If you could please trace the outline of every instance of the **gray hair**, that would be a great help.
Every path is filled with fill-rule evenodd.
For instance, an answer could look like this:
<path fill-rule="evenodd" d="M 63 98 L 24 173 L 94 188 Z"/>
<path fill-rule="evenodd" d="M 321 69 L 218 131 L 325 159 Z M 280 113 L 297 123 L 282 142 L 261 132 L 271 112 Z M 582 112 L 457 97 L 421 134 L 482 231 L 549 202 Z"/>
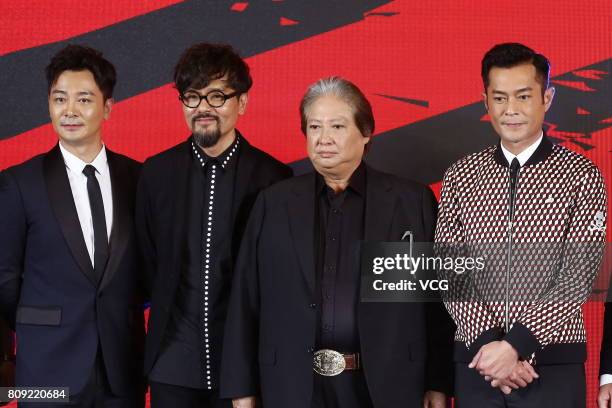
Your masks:
<path fill-rule="evenodd" d="M 315 101 L 321 97 L 329 95 L 333 95 L 347 103 L 353 109 L 353 118 L 358 129 L 364 137 L 371 137 L 374 131 L 375 125 L 375 121 L 370 103 L 360 89 L 353 83 L 341 77 L 335 76 L 321 79 L 309 86 L 300 103 L 301 129 L 306 136 L 307 122 L 306 112 Z M 365 149 L 369 148 L 370 142 L 368 142 Z"/>

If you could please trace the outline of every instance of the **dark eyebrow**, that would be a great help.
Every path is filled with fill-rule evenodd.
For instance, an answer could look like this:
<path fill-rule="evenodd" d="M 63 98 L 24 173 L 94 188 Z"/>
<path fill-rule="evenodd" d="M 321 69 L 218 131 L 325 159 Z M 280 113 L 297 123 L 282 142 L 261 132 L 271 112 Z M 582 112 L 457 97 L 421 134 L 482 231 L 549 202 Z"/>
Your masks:
<path fill-rule="evenodd" d="M 217 87 L 209 89 L 207 93 L 209 93 L 215 91 L 219 91 L 227 94 L 229 86 L 227 85 L 225 85 L 221 88 Z M 200 94 L 199 90 L 194 89 L 192 88 L 188 88 L 185 92 L 185 93 L 192 92 L 198 94 Z"/>
<path fill-rule="evenodd" d="M 82 95 L 89 96 L 95 96 L 95 93 L 91 91 L 83 91 L 76 94 L 79 96 L 84 96 Z M 55 94 L 67 95 L 68 94 L 66 91 L 60 90 L 54 90 L 50 93 Z"/>
<path fill-rule="evenodd" d="M 528 91 L 532 91 L 534 89 L 531 87 L 524 87 L 526 88 L 522 88 L 516 91 L 516 93 L 520 93 Z"/>
<path fill-rule="evenodd" d="M 317 122 L 321 122 L 321 120 L 316 118 L 307 118 L 307 122 L 315 121 Z"/>
<path fill-rule="evenodd" d="M 491 93 L 494 94 L 500 94 L 505 96 L 509 95 L 507 93 L 502 91 L 496 90 L 492 90 Z"/>

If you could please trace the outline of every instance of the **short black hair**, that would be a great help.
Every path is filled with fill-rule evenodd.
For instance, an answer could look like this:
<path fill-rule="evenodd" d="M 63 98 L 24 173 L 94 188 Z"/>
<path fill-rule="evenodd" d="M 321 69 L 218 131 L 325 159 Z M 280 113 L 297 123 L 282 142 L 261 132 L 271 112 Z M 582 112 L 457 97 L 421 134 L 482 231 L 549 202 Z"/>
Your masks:
<path fill-rule="evenodd" d="M 241 94 L 248 92 L 252 85 L 249 67 L 246 63 L 230 45 L 220 44 L 200 43 L 192 46 L 184 51 L 175 67 L 174 74 L 175 87 L 181 96 L 189 89 L 198 89 L 205 88 L 209 83 L 226 75 L 230 87 Z"/>
<path fill-rule="evenodd" d="M 104 58 L 102 52 L 86 46 L 70 44 L 59 51 L 52 57 L 50 62 L 45 69 L 46 76 L 48 84 L 48 95 L 53 85 L 61 74 L 65 71 L 82 71 L 87 70 L 91 72 L 98 87 L 101 91 L 105 100 L 112 98 L 113 92 L 116 82 L 116 72 L 115 68 L 111 62 Z"/>
<path fill-rule="evenodd" d="M 481 73 L 485 91 L 486 93 L 489 83 L 489 72 L 494 67 L 509 68 L 524 64 L 532 64 L 536 70 L 536 80 L 540 83 L 542 90 L 542 94 L 549 86 L 549 81 L 550 65 L 549 61 L 544 55 L 537 53 L 532 49 L 520 43 L 503 43 L 496 45 L 486 53 L 482 60 Z"/>

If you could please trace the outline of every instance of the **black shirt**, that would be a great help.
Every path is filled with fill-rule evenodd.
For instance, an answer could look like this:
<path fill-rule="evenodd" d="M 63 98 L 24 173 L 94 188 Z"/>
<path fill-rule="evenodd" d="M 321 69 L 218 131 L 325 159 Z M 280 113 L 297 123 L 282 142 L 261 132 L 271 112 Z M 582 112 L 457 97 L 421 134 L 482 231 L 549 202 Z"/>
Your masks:
<path fill-rule="evenodd" d="M 190 173 L 190 191 L 188 224 L 185 248 L 185 266 L 182 271 L 163 348 L 150 376 L 153 381 L 199 389 L 217 389 L 218 385 L 222 340 L 231 284 L 231 215 L 236 168 L 240 153 L 240 138 L 238 134 L 235 141 L 221 154 L 215 158 L 209 156 L 192 141 L 193 163 Z"/>
<path fill-rule="evenodd" d="M 316 269 L 316 284 L 318 298 L 320 322 L 317 338 L 317 348 L 328 348 L 343 352 L 359 352 L 359 339 L 357 319 L 357 308 L 359 300 L 360 276 L 358 257 L 359 241 L 363 239 L 366 192 L 366 168 L 363 161 L 352 175 L 346 189 L 338 194 L 326 185 L 323 177 L 317 174 L 316 186 L 315 227 Z"/>

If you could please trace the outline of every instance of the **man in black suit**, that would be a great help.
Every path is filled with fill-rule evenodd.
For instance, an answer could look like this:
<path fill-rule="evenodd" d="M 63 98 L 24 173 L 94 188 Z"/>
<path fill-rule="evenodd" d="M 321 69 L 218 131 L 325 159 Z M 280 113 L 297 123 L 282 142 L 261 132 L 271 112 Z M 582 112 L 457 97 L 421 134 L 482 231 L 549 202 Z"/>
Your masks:
<path fill-rule="evenodd" d="M 253 209 L 243 240 L 233 286 L 225 338 L 221 384 L 222 397 L 232 398 L 235 408 L 253 408 L 258 394 L 265 408 L 357 408 L 444 407 L 452 382 L 452 324 L 441 303 L 360 303 L 360 274 L 357 254 L 360 241 L 399 241 L 407 230 L 411 231 L 416 242 L 432 241 L 435 226 L 436 202 L 432 192 L 425 186 L 374 170 L 361 161 L 374 129 L 374 120 L 369 102 L 355 85 L 341 78 L 333 77 L 317 82 L 309 88 L 301 103 L 302 130 L 306 136 L 308 154 L 316 172 L 284 181 L 261 192 Z M 337 357 L 346 368 L 339 373 L 322 370 L 315 363 L 323 355 Z"/>
<path fill-rule="evenodd" d="M 14 387 L 14 381 L 15 361 L 14 352 L 14 333 L 9 328 L 2 316 L 0 314 L 0 387 Z M 8 402 L 0 402 L 0 406 L 6 405 Z"/>
<path fill-rule="evenodd" d="M 15 326 L 18 345 L 16 383 L 18 387 L 69 387 L 71 407 L 136 407 L 144 404 L 144 389 L 141 371 L 143 330 L 142 297 L 138 295 L 140 265 L 133 224 L 133 209 L 139 166 L 137 162 L 108 150 L 102 141 L 101 124 L 109 118 L 116 76 L 114 67 L 97 51 L 87 47 L 72 45 L 57 52 L 46 69 L 49 111 L 54 130 L 59 135 L 59 143 L 47 153 L 0 173 L 0 309 L 10 325 Z"/>
<path fill-rule="evenodd" d="M 608 297 L 605 305 L 603 329 L 603 334 L 600 355 L 600 367 L 599 371 L 600 375 L 600 385 L 598 397 L 598 408 L 612 408 L 612 293 L 608 288 Z"/>
<path fill-rule="evenodd" d="M 245 113 L 252 80 L 247 65 L 229 45 L 197 44 L 185 51 L 175 68 L 174 80 L 186 122 L 191 134 L 186 141 L 147 160 L 144 165 L 137 198 L 137 225 L 152 296 L 145 355 L 145 371 L 151 384 L 151 402 L 153 407 L 223 407 L 231 403 L 218 400 L 219 367 L 223 343 L 223 334 L 235 257 L 249 212 L 259 190 L 291 175 L 288 167 L 249 144 L 244 136 L 235 128 L 238 118 Z"/>

